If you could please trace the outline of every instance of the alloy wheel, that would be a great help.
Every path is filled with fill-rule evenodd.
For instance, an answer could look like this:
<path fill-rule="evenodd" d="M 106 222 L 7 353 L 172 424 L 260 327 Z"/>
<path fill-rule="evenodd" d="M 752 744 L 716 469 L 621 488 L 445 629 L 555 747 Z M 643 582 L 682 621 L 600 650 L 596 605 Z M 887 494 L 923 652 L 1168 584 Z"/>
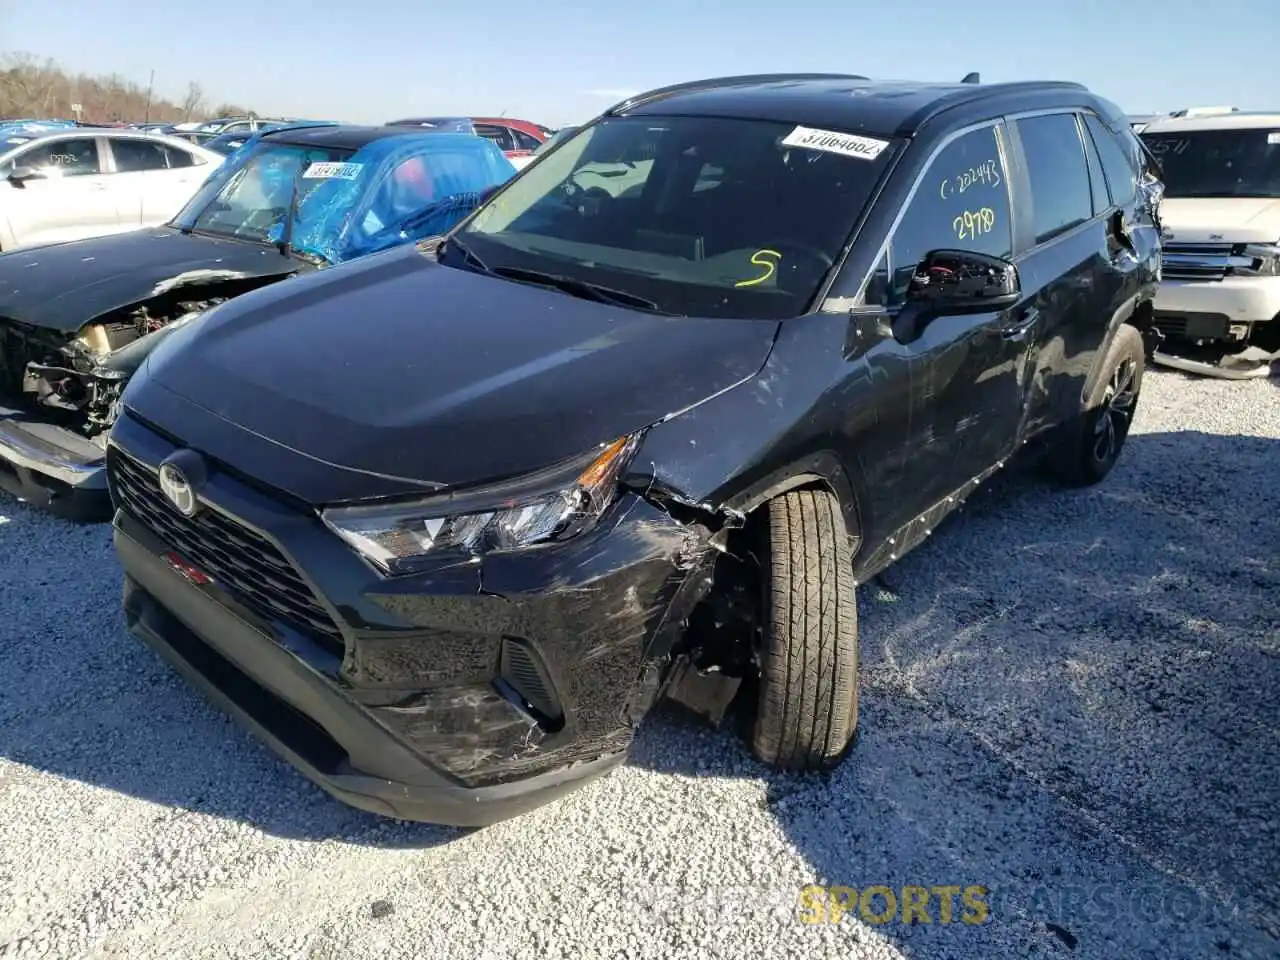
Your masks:
<path fill-rule="evenodd" d="M 1094 429 L 1093 456 L 1098 463 L 1106 463 L 1117 456 L 1131 425 L 1137 399 L 1136 378 L 1136 363 L 1131 359 L 1125 359 L 1114 369 L 1099 407 Z"/>

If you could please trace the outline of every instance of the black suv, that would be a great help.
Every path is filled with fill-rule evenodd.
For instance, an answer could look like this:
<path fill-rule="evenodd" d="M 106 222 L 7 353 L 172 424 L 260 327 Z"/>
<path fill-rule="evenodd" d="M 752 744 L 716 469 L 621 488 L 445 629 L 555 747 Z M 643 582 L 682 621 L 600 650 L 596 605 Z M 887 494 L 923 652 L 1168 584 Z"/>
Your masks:
<path fill-rule="evenodd" d="M 849 749 L 858 722 L 856 586 L 916 546 L 988 476 L 1033 440 L 1068 483 L 1093 484 L 1109 473 L 1127 436 L 1151 342 L 1152 300 L 1158 279 L 1157 184 L 1122 112 L 1074 83 L 904 84 L 825 74 L 726 78 L 664 88 L 619 104 L 542 155 L 436 245 L 397 249 L 234 298 L 166 340 L 131 381 L 108 450 L 116 545 L 126 572 L 124 607 L 131 628 L 316 782 L 352 805 L 398 817 L 467 825 L 490 823 L 551 799 L 622 761 L 639 721 L 661 695 L 743 719 L 755 755 L 782 768 L 829 768 Z"/>

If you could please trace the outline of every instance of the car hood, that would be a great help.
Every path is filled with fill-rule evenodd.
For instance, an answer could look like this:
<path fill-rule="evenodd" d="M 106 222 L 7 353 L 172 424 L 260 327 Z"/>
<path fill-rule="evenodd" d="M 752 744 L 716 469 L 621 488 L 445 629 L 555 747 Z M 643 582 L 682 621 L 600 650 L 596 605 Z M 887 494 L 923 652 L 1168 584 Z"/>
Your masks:
<path fill-rule="evenodd" d="M 303 261 L 282 255 L 277 248 L 257 243 L 181 232 L 168 226 L 23 249 L 0 255 L 0 316 L 70 334 L 100 315 L 141 302 L 164 291 L 167 287 L 198 280 L 283 276 L 310 268 Z"/>
<path fill-rule="evenodd" d="M 1280 240 L 1280 199 L 1260 198 L 1166 198 L 1160 204 L 1160 216 L 1164 230 L 1161 237 L 1165 242 L 1186 243 L 1274 243 Z"/>
<path fill-rule="evenodd" d="M 179 348 L 155 353 L 131 384 L 124 401 L 136 414 L 233 467 L 315 505 L 484 482 L 546 466 L 642 428 L 745 381 L 758 372 L 770 352 L 779 324 L 775 321 L 675 318 L 579 299 L 558 292 L 440 265 L 406 246 L 245 294 L 212 310 L 185 334 Z"/>

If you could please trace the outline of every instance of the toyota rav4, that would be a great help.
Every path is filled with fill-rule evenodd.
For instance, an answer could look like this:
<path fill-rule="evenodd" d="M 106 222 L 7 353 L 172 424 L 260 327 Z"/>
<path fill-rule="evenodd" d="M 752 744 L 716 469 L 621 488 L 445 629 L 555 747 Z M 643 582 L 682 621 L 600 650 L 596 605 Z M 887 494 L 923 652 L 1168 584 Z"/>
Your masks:
<path fill-rule="evenodd" d="M 123 606 L 131 629 L 316 782 L 349 803 L 391 816 L 467 825 L 490 823 L 552 799 L 623 761 L 641 717 L 664 695 L 716 716 L 739 716 L 754 755 L 781 768 L 828 768 L 848 753 L 858 720 L 857 586 L 914 547 L 1019 450 L 1041 448 L 1067 483 L 1097 483 L 1114 467 L 1132 421 L 1152 340 L 1152 301 L 1159 275 L 1158 203 L 1124 114 L 1075 83 L 914 85 L 827 74 L 717 79 L 653 91 L 617 105 L 538 158 L 428 251 L 406 246 L 246 294 L 215 307 L 159 345 L 129 383 L 108 447 L 115 543 L 126 572 Z"/>

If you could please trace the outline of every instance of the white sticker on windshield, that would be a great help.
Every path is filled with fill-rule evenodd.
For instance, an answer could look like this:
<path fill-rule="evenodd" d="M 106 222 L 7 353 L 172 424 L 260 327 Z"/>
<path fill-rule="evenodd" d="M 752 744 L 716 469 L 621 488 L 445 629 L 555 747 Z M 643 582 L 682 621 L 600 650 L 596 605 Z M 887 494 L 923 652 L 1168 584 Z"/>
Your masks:
<path fill-rule="evenodd" d="M 351 180 L 356 180 L 364 164 L 356 163 L 328 162 L 318 162 L 310 164 L 302 177 L 308 179 L 325 178 L 337 178 Z"/>
<path fill-rule="evenodd" d="M 874 160 L 889 145 L 888 141 L 838 132 L 798 126 L 780 142 L 784 145 L 834 153 L 846 156 L 869 160 Z"/>
<path fill-rule="evenodd" d="M 1268 145 L 1273 145 L 1280 144 L 1280 132 L 1269 132 L 1267 140 Z"/>

